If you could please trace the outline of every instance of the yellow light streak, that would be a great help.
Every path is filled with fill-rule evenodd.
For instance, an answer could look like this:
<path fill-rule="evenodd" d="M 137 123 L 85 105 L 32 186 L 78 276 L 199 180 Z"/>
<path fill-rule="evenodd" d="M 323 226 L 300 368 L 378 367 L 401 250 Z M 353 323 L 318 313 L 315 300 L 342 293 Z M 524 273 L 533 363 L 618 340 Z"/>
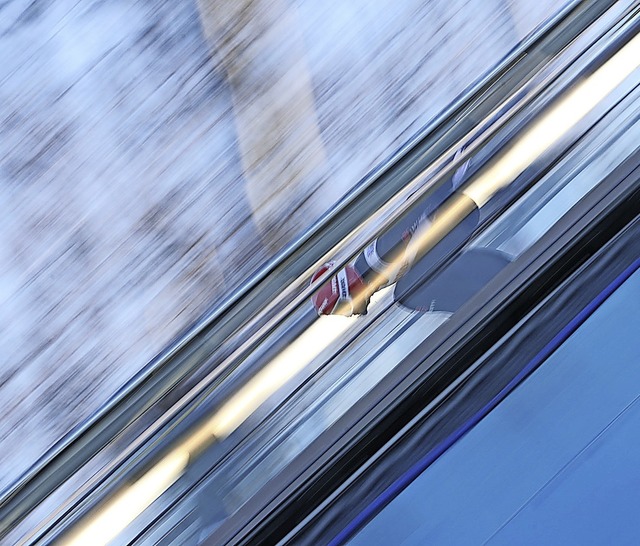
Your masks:
<path fill-rule="evenodd" d="M 606 63 L 569 92 L 524 134 L 513 142 L 492 166 L 484 170 L 462 191 L 481 207 L 498 191 L 508 185 L 537 158 L 559 140 L 635 70 L 640 66 L 640 35 L 636 35 Z"/>
<path fill-rule="evenodd" d="M 150 469 L 138 480 L 120 491 L 102 506 L 96 514 L 80 522 L 72 531 L 70 535 L 62 538 L 60 544 L 67 546 L 105 545 L 118 536 L 124 528 L 132 522 L 173 483 L 177 480 L 187 466 L 189 455 L 186 451 L 180 449 L 172 452 Z"/>
<path fill-rule="evenodd" d="M 306 330 L 253 377 L 212 416 L 205 426 L 209 432 L 219 438 L 223 438 L 227 436 L 234 430 L 270 396 L 302 370 L 324 350 L 329 347 L 345 332 L 352 326 L 355 319 L 338 316 L 327 317 L 323 316 L 319 318 Z"/>
<path fill-rule="evenodd" d="M 394 271 L 402 267 L 409 256 L 417 260 L 426 254 L 464 219 L 476 207 L 481 208 L 500 190 L 506 187 L 536 159 L 565 135 L 633 72 L 640 67 L 640 35 L 636 35 L 601 67 L 574 87 L 561 98 L 528 129 L 502 152 L 496 159 L 441 205 L 430 222 L 424 222 L 416 231 L 403 255 L 390 262 L 386 271 L 381 271 L 380 284 Z"/>
<path fill-rule="evenodd" d="M 355 319 L 344 317 L 319 317 L 313 324 L 255 375 L 236 393 L 227 400 L 210 418 L 179 445 L 157 463 L 139 479 L 113 496 L 74 528 L 71 533 L 60 540 L 60 544 L 66 546 L 99 546 L 106 545 L 117 536 L 182 475 L 190 459 L 198 454 L 218 440 L 225 438 L 234 430 L 274 393 L 308 365 L 338 338 L 352 326 Z"/>

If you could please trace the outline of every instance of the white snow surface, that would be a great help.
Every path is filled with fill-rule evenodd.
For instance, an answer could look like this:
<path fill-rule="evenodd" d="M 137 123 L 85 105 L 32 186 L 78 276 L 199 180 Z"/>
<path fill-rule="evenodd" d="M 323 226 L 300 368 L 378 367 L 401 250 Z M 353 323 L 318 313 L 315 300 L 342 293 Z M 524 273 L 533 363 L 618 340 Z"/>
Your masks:
<path fill-rule="evenodd" d="M 10 0 L 0 3 L 0 399 L 0 490 L 15 480 L 58 439 L 89 416 L 172 339 L 268 258 L 252 222 L 240 165 L 229 90 L 203 36 L 194 3 L 163 0 Z M 328 154 L 331 182 L 345 192 L 500 59 L 525 35 L 561 7 L 560 0 L 402 0 L 289 0 L 301 24 L 312 78 L 321 133 Z"/>

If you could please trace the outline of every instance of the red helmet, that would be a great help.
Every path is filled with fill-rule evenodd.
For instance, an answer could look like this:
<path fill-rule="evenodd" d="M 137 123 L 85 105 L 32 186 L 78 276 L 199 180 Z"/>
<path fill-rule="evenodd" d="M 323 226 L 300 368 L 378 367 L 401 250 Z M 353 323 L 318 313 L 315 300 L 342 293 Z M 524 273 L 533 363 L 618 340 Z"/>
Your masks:
<path fill-rule="evenodd" d="M 367 292 L 367 286 L 355 268 L 351 265 L 347 265 L 339 271 L 315 292 L 311 299 L 313 306 L 319 315 L 339 314 L 349 316 L 353 314 L 365 314 L 369 298 L 362 298 Z M 315 282 L 322 275 L 335 267 L 335 262 L 327 262 L 312 276 L 311 283 Z"/>

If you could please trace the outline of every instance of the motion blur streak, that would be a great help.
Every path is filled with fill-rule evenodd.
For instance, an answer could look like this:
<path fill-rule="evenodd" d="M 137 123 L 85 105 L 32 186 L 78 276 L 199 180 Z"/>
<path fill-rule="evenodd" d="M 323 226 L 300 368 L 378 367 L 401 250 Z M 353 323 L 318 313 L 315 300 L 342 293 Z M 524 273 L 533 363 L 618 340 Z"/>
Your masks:
<path fill-rule="evenodd" d="M 512 144 L 490 167 L 485 170 L 462 191 L 471 198 L 481 207 L 498 191 L 506 186 L 547 149 L 559 140 L 640 65 L 640 34 L 636 36 L 600 68 L 569 92 L 523 135 Z"/>
<path fill-rule="evenodd" d="M 255 375 L 203 424 L 177 447 L 166 455 L 139 479 L 99 507 L 96 513 L 77 527 L 69 537 L 64 537 L 60 543 L 65 546 L 79 546 L 90 544 L 97 546 L 108 544 L 181 476 L 190 460 L 216 441 L 223 439 L 232 432 L 264 402 L 282 386 L 311 362 L 351 326 L 354 319 L 343 317 L 321 317 Z"/>
<path fill-rule="evenodd" d="M 112 540 L 145 509 L 165 491 L 182 473 L 186 467 L 189 460 L 189 453 L 183 450 L 174 450 L 148 471 L 137 481 L 120 492 L 106 503 L 94 517 L 80 524 L 69 537 L 63 538 L 61 542 L 64 546 L 106 545 Z"/>
<path fill-rule="evenodd" d="M 318 356 L 324 350 L 332 345 L 334 341 L 350 327 L 355 319 L 344 317 L 320 317 L 315 322 L 252 378 L 214 414 L 210 420 L 205 424 L 205 428 L 216 437 L 223 438 L 229 435 L 234 430 L 270 396 L 274 393 Z"/>
<path fill-rule="evenodd" d="M 190 459 L 218 439 L 223 439 L 229 435 L 272 395 L 328 347 L 353 324 L 353 319 L 333 316 L 320 318 L 242 387 L 208 420 L 175 449 L 157 463 L 137 481 L 111 499 L 91 518 L 61 543 L 70 546 L 85 544 L 106 544 L 115 537 L 180 477 Z M 533 161 L 561 138 L 640 65 L 640 35 L 637 35 L 606 63 L 563 97 L 537 122 L 463 189 L 463 195 L 458 195 L 449 200 L 440 214 L 440 221 L 425 226 L 424 233 L 413 239 L 419 241 L 416 255 L 422 255 L 430 249 L 476 206 L 482 207 L 495 193 L 509 184 Z"/>
<path fill-rule="evenodd" d="M 453 195 L 439 209 L 433 221 L 423 223 L 409 243 L 405 254 L 419 258 L 429 251 L 476 207 L 481 208 L 500 190 L 506 187 L 536 159 L 560 139 L 640 66 L 640 35 L 636 35 L 609 60 L 601 67 L 569 91 L 521 136 L 465 186 L 461 192 Z M 405 256 L 401 256 L 389 265 L 389 270 L 399 267 Z"/>

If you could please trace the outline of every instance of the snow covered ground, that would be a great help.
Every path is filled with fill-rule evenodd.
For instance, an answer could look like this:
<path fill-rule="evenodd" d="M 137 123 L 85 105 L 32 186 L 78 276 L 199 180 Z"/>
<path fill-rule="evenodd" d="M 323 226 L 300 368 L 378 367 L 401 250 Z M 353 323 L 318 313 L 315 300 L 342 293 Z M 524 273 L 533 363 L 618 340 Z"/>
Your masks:
<path fill-rule="evenodd" d="M 0 488 L 6 487 L 41 456 L 58 438 L 91 414 L 179 332 L 242 280 L 270 254 L 253 220 L 241 163 L 230 88 L 201 30 L 196 3 L 160 0 L 10 0 L 0 4 L 0 367 Z M 391 3 L 380 0 L 287 0 L 299 24 L 316 101 L 315 106 L 332 194 L 342 194 L 501 58 L 528 32 L 560 8 L 562 0 L 407 0 Z"/>

